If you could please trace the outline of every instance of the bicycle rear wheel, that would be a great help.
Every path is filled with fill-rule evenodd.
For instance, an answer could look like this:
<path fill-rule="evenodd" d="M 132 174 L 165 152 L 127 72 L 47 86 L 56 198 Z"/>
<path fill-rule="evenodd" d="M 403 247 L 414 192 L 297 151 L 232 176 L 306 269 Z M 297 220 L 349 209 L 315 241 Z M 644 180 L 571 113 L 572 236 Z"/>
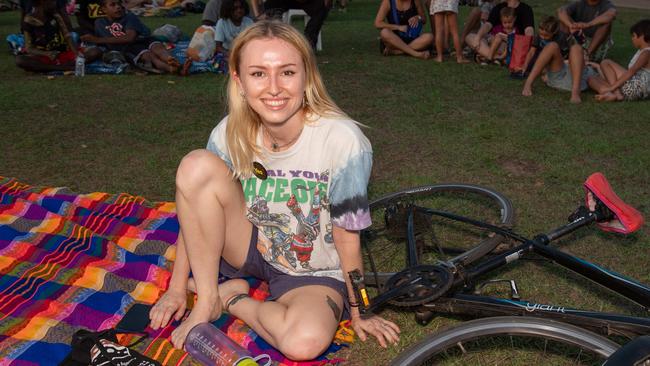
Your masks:
<path fill-rule="evenodd" d="M 458 365 L 500 364 L 505 365 L 519 364 L 588 365 L 599 365 L 619 348 L 619 345 L 604 337 L 578 327 L 560 322 L 538 318 L 520 317 L 494 317 L 469 321 L 441 332 L 432 334 L 404 351 L 390 363 L 394 366 Z"/>
<path fill-rule="evenodd" d="M 372 275 L 380 272 L 385 279 L 388 273 L 398 272 L 414 263 L 409 263 L 407 239 L 407 224 L 411 207 L 423 207 L 456 214 L 502 227 L 511 227 L 514 220 L 514 211 L 510 200 L 503 195 L 491 189 L 480 186 L 467 184 L 438 184 L 413 188 L 392 193 L 370 202 L 373 225 L 362 233 L 362 240 L 365 253 L 365 261 L 364 266 L 368 271 L 366 278 L 373 282 Z M 457 265 L 466 265 L 482 257 L 504 240 L 502 236 L 470 224 L 426 213 L 416 209 L 412 214 L 413 229 L 418 264 L 435 264 L 439 261 L 450 261 Z"/>

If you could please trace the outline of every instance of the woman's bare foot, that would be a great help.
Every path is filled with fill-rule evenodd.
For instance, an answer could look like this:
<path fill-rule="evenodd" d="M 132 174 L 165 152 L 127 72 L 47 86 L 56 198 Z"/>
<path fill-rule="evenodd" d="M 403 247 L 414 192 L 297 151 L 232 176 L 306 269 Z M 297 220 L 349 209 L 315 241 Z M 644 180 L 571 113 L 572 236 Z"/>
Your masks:
<path fill-rule="evenodd" d="M 186 320 L 181 323 L 171 334 L 171 341 L 175 348 L 182 349 L 188 334 L 193 327 L 201 323 L 208 322 L 214 320 L 220 316 L 222 307 L 221 301 L 218 295 L 216 297 L 210 296 L 210 298 L 203 296 L 199 296 L 195 305 Z"/>
<path fill-rule="evenodd" d="M 574 104 L 578 104 L 582 102 L 581 97 L 579 92 L 572 92 L 571 99 L 570 97 L 570 102 Z"/>
<path fill-rule="evenodd" d="M 460 58 L 456 58 L 458 59 L 456 60 L 458 64 L 466 64 L 471 62 L 463 57 L 458 57 Z"/>
<path fill-rule="evenodd" d="M 435 61 L 439 63 L 442 63 L 443 61 L 443 56 L 440 54 L 439 54 L 434 58 L 434 62 Z"/>
<path fill-rule="evenodd" d="M 611 92 L 606 92 L 608 93 L 598 94 L 594 97 L 597 101 L 604 102 L 610 102 L 619 100 L 615 94 Z"/>
<path fill-rule="evenodd" d="M 418 57 L 424 60 L 426 60 L 430 58 L 430 52 L 428 51 L 421 51 Z"/>
<path fill-rule="evenodd" d="M 180 320 L 184 314 L 187 307 L 187 300 L 185 288 L 176 290 L 169 288 L 162 296 L 151 309 L 149 315 L 151 320 L 150 325 L 152 329 L 158 329 L 167 325 L 172 317 L 176 320 Z"/>
<path fill-rule="evenodd" d="M 525 96 L 533 96 L 532 89 L 529 85 L 525 84 L 522 90 L 522 95 Z"/>

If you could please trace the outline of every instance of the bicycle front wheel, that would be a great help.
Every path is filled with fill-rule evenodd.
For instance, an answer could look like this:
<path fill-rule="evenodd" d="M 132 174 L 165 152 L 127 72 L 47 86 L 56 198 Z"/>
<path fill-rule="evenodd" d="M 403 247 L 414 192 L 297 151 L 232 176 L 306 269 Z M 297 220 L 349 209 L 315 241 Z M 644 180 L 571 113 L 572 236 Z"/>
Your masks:
<path fill-rule="evenodd" d="M 392 366 L 465 365 L 496 364 L 504 365 L 521 364 L 586 365 L 600 365 L 619 348 L 618 344 L 604 337 L 570 324 L 538 318 L 520 317 L 492 317 L 465 322 L 455 327 L 431 335 L 404 351 L 391 362 Z"/>
<path fill-rule="evenodd" d="M 469 223 L 436 215 L 418 208 L 426 208 L 460 215 L 501 227 L 510 228 L 514 221 L 514 211 L 510 200 L 500 193 L 485 187 L 468 184 L 437 184 L 413 188 L 392 193 L 370 202 L 373 225 L 362 233 L 363 244 L 366 255 L 364 265 L 370 275 L 377 273 L 387 274 L 397 272 L 415 264 L 435 264 L 439 261 L 448 261 L 458 265 L 466 265 L 480 258 L 492 250 L 504 240 L 503 236 Z M 412 233 L 416 248 L 409 248 L 407 230 L 410 215 Z"/>

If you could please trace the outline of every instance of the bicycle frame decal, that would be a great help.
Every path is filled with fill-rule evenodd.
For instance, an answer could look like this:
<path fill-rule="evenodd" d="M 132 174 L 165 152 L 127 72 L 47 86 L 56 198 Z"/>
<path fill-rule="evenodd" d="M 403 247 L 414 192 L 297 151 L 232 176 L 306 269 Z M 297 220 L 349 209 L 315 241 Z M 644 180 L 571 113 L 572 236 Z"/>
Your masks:
<path fill-rule="evenodd" d="M 504 302 L 510 305 L 513 305 L 522 308 L 528 312 L 543 311 L 550 312 L 565 313 L 565 307 L 553 305 L 532 303 L 528 302 L 519 301 L 504 299 L 494 298 L 490 298 L 499 302 Z"/>
<path fill-rule="evenodd" d="M 548 311 L 553 311 L 563 313 L 565 312 L 565 308 L 552 305 L 540 304 L 534 304 L 526 303 L 525 307 L 526 311 L 531 312 L 533 312 L 539 309 L 539 310 Z"/>

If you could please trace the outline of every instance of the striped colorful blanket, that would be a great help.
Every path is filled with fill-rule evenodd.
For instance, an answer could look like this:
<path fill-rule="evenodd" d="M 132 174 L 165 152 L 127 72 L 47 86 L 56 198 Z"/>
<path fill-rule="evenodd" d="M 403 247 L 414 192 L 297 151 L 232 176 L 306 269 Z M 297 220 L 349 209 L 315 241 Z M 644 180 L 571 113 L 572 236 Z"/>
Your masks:
<path fill-rule="evenodd" d="M 76 194 L 65 188 L 36 188 L 12 179 L 0 177 L 0 365 L 56 365 L 69 354 L 72 334 L 79 329 L 100 330 L 114 327 L 134 303 L 153 304 L 166 288 L 175 254 L 175 242 L 179 228 L 173 203 L 165 202 L 154 203 L 133 195 L 100 193 Z M 214 323 L 254 354 L 269 353 L 277 365 L 298 365 L 286 359 L 241 322 L 225 314 Z M 150 337 L 138 346 L 138 351 L 167 365 L 195 364 L 185 352 L 172 348 L 167 338 L 174 328 L 173 324 L 163 329 L 150 333 Z M 268 295 L 265 284 L 253 282 L 252 295 L 261 300 Z M 302 365 L 336 364 L 342 360 L 322 358 Z M 350 331 L 344 325 L 339 331 L 339 339 L 350 341 Z M 326 354 L 336 352 L 341 346 L 334 342 Z"/>

